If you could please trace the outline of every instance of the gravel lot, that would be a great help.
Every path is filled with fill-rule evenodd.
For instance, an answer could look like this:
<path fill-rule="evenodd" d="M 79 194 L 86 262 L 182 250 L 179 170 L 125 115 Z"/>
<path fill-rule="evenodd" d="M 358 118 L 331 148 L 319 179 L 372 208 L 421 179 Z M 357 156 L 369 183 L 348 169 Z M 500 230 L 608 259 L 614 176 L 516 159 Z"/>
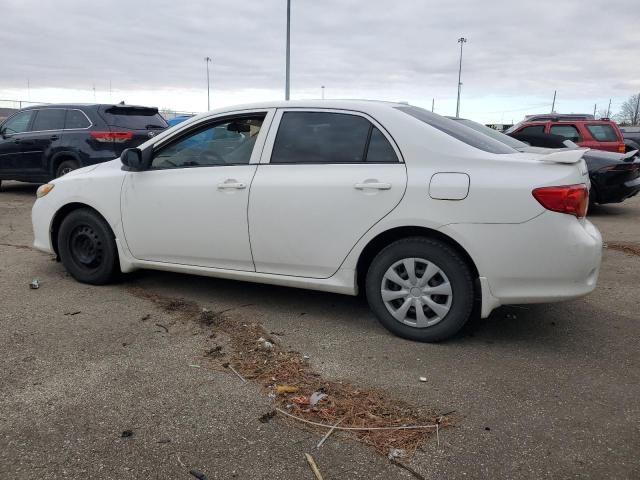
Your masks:
<path fill-rule="evenodd" d="M 303 429 L 280 416 L 264 424 L 257 417 L 270 410 L 270 400 L 256 385 L 244 384 L 235 376 L 209 367 L 202 354 L 213 345 L 209 330 L 198 324 L 177 320 L 135 291 L 187 299 L 215 311 L 237 307 L 227 315 L 236 322 L 260 321 L 268 331 L 277 331 L 283 347 L 309 355 L 311 363 L 324 377 L 384 389 L 390 397 L 443 412 L 456 411 L 456 425 L 440 432 L 440 448 L 434 440 L 407 462 L 423 478 L 640 478 L 640 315 L 639 310 L 640 256 L 606 248 L 598 289 L 586 298 L 562 304 L 501 308 L 486 320 L 473 322 L 456 340 L 434 345 L 412 343 L 392 336 L 377 323 L 361 298 L 157 272 L 141 272 L 127 276 L 121 284 L 97 288 L 74 282 L 51 257 L 31 249 L 30 211 L 36 186 L 4 181 L 0 195 L 0 452 L 0 479 L 117 478 L 193 479 L 188 470 L 197 469 L 212 479 L 314 479 L 303 453 L 312 453 L 326 479 L 376 479 L 415 478 L 365 446 L 343 435 L 333 435 L 319 451 L 313 448 L 322 435 Z M 640 245 L 640 198 L 617 205 L 600 207 L 591 214 L 607 242 Z M 28 282 L 37 277 L 42 288 L 30 291 Z"/>

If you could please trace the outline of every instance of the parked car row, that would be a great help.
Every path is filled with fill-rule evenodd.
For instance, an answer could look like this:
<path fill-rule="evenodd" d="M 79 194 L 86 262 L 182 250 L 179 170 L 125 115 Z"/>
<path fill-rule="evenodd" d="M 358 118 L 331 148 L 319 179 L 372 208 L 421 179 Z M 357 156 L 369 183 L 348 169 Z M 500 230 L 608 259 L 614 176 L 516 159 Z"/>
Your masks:
<path fill-rule="evenodd" d="M 602 150 L 590 149 L 584 153 L 583 157 L 587 165 L 591 182 L 589 199 L 591 205 L 597 204 L 618 203 L 636 195 L 640 192 L 640 161 L 636 160 L 637 150 L 624 153 L 615 153 Z M 465 125 L 492 137 L 521 152 L 529 152 L 546 153 L 559 149 L 567 150 L 580 148 L 564 136 L 547 133 L 524 133 L 527 127 L 516 129 L 515 133 L 507 135 L 470 120 L 459 118 L 453 118 Z"/>
<path fill-rule="evenodd" d="M 485 318 L 499 305 L 559 301 L 586 295 L 595 288 L 601 260 L 602 238 L 587 218 L 589 179 L 583 149 L 523 151 L 464 124 L 410 105 L 384 102 L 328 100 L 266 103 L 225 108 L 193 117 L 123 152 L 120 159 L 78 169 L 39 187 L 32 214 L 36 248 L 56 255 L 73 277 L 82 282 L 104 285 L 122 273 L 144 268 L 163 270 L 350 294 L 365 293 L 372 311 L 386 328 L 402 337 L 422 341 L 440 341 L 457 333 L 476 310 Z"/>
<path fill-rule="evenodd" d="M 119 156 L 124 149 L 139 145 L 169 126 L 156 108 L 127 105 L 66 104 L 28 107 L 19 111 L 0 124 L 0 180 L 14 180 L 30 182 L 45 182 L 78 168 L 111 160 Z"/>

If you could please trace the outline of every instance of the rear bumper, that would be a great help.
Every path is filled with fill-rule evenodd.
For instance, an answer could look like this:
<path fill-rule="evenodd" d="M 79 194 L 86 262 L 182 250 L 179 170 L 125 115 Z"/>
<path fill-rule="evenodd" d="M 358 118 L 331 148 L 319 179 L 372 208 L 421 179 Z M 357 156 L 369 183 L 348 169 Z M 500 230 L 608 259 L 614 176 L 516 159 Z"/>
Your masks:
<path fill-rule="evenodd" d="M 636 195 L 640 192 L 640 176 L 635 179 L 615 185 L 608 185 L 604 182 L 600 182 L 596 185 L 597 197 L 596 201 L 601 204 L 608 203 L 618 203 L 623 201 Z"/>
<path fill-rule="evenodd" d="M 492 309 L 500 305 L 555 302 L 577 298 L 586 295 L 595 289 L 600 267 L 602 252 L 602 237 L 596 227 L 587 220 L 580 220 L 568 215 L 551 212 L 545 212 L 531 221 L 521 224 L 458 224 L 445 226 L 440 230 L 458 240 L 467 250 L 476 264 L 481 281 L 483 304 L 482 313 L 485 318 Z"/>

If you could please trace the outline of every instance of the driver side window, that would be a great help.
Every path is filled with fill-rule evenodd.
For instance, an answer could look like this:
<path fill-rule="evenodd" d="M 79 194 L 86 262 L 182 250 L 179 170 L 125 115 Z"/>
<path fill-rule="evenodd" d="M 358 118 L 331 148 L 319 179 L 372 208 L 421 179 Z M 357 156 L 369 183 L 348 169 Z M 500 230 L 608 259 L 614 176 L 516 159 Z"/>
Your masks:
<path fill-rule="evenodd" d="M 22 133 L 27 131 L 34 111 L 31 110 L 18 113 L 9 119 L 2 127 L 3 132 L 9 135 L 13 135 L 17 133 Z"/>
<path fill-rule="evenodd" d="M 192 131 L 175 142 L 161 148 L 153 157 L 151 168 L 157 169 L 249 164 L 256 140 L 261 128 L 265 115 L 261 114 L 226 119 Z"/>

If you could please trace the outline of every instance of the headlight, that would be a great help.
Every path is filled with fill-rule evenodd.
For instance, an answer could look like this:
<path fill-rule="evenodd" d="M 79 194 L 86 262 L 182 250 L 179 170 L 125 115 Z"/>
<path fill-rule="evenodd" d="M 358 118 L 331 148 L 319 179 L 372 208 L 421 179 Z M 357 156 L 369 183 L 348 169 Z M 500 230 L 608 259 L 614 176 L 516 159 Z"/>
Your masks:
<path fill-rule="evenodd" d="M 45 196 L 50 192 L 51 192 L 55 185 L 50 183 L 49 184 L 45 184 L 40 186 L 37 190 L 36 194 L 37 198 L 40 198 Z"/>

